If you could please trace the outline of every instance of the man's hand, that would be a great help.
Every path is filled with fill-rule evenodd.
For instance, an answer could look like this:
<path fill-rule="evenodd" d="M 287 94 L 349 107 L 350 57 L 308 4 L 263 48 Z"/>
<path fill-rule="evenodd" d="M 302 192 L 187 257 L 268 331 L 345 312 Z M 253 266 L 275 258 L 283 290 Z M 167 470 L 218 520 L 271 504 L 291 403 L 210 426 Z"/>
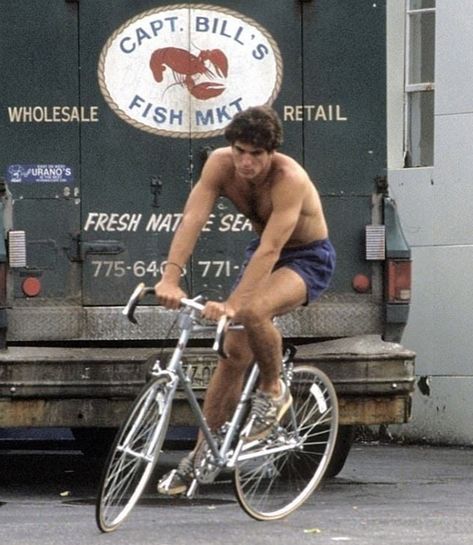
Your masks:
<path fill-rule="evenodd" d="M 225 314 L 230 319 L 235 316 L 235 310 L 228 302 L 208 301 L 206 304 L 202 313 L 202 316 L 210 320 L 218 321 Z"/>
<path fill-rule="evenodd" d="M 162 280 L 155 285 L 155 294 L 160 304 L 164 306 L 169 309 L 177 309 L 180 307 L 180 303 L 181 299 L 186 297 L 186 293 L 178 286 L 172 283 Z"/>

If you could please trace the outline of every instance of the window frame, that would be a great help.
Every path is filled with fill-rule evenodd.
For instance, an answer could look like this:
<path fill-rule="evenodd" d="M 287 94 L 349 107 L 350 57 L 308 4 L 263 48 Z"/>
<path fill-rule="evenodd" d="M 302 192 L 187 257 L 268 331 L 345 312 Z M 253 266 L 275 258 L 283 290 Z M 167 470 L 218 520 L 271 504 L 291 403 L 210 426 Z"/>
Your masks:
<path fill-rule="evenodd" d="M 412 66 L 412 60 L 411 29 L 413 17 L 422 17 L 423 15 L 433 13 L 435 18 L 436 11 L 436 7 L 422 8 L 410 8 L 412 0 L 405 0 L 405 61 L 404 66 L 405 70 L 404 75 L 404 143 L 404 161 L 405 167 L 411 167 L 432 166 L 434 165 L 412 165 L 412 145 L 411 141 L 413 132 L 412 127 L 411 105 L 414 93 L 422 93 L 426 92 L 433 93 L 435 89 L 435 81 L 427 81 L 414 83 L 410 83 L 410 70 Z M 434 162 L 433 149 L 431 150 L 432 162 Z M 435 61 L 435 49 L 434 51 L 434 63 Z M 432 136 L 432 147 L 433 145 L 433 135 Z M 434 111 L 431 115 L 434 116 Z"/>

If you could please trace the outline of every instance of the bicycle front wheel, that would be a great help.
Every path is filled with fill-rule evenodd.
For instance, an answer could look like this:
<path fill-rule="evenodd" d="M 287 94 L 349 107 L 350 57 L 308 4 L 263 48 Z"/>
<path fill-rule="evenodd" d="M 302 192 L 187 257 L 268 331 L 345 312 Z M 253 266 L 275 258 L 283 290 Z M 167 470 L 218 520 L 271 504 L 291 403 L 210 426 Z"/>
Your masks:
<path fill-rule="evenodd" d="M 172 396 L 168 386 L 169 380 L 168 376 L 158 376 L 145 386 L 133 404 L 128 416 L 119 431 L 109 454 L 102 477 L 96 502 L 96 521 L 100 530 L 104 532 L 110 532 L 116 529 L 128 516 L 143 492 L 156 464 L 167 430 L 169 421 Z"/>
<path fill-rule="evenodd" d="M 330 380 L 322 371 L 310 366 L 294 367 L 291 385 L 293 404 L 286 414 L 277 431 L 267 440 L 255 445 L 250 444 L 242 450 L 238 460 L 234 476 L 235 492 L 241 507 L 252 517 L 259 520 L 275 520 L 285 517 L 300 506 L 318 486 L 328 466 L 335 442 L 338 426 L 338 407 L 335 389 Z"/>

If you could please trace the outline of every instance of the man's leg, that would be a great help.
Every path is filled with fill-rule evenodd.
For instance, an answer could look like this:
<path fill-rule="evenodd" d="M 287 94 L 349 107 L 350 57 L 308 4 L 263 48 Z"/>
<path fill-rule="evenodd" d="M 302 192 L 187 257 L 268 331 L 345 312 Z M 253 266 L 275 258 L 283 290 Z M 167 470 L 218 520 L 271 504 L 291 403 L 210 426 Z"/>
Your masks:
<path fill-rule="evenodd" d="M 283 314 L 305 303 L 307 296 L 306 284 L 299 275 L 290 269 L 280 268 L 271 275 L 268 288 L 259 294 L 258 300 L 253 302 L 241 314 L 245 328 L 243 332 L 228 332 L 225 349 L 229 356 L 227 360 L 220 360 L 207 390 L 204 405 L 204 413 L 210 428 L 215 430 L 230 418 L 239 400 L 246 372 L 252 362 L 257 361 L 261 371 L 259 389 L 274 396 L 280 394 L 279 374 L 281 370 L 282 336 L 272 322 L 274 316 Z"/>
<path fill-rule="evenodd" d="M 226 334 L 225 348 L 228 358 L 219 360 L 206 392 L 203 411 L 210 429 L 216 430 L 231 418 L 240 397 L 246 373 L 254 358 L 249 346 L 246 331 L 231 331 Z"/>
<path fill-rule="evenodd" d="M 238 316 L 244 324 L 248 337 L 249 345 L 260 368 L 260 381 L 258 389 L 252 399 L 252 406 L 248 421 L 242 432 L 245 440 L 250 441 L 264 438 L 270 434 L 277 422 L 279 422 L 291 405 L 292 399 L 289 389 L 280 379 L 282 355 L 282 336 L 272 322 L 274 316 L 286 313 L 304 303 L 307 298 L 307 290 L 305 282 L 298 274 L 288 268 L 280 268 L 272 274 L 267 284 L 267 289 L 260 290 L 257 301 L 248 302 L 248 308 L 243 310 L 239 309 Z"/>
<path fill-rule="evenodd" d="M 279 374 L 281 369 L 282 339 L 280 332 L 273 324 L 273 317 L 284 314 L 304 304 L 307 298 L 307 287 L 302 278 L 293 270 L 286 268 L 280 268 L 271 275 L 266 288 L 259 293 L 258 300 L 248 303 L 248 308 L 241 311 L 242 321 L 247 332 L 249 345 L 260 368 L 261 374 L 259 387 L 262 391 L 274 396 L 280 394 Z"/>
<path fill-rule="evenodd" d="M 246 332 L 242 331 L 227 332 L 225 343 L 225 350 L 228 355 L 228 359 L 219 359 L 216 369 L 208 386 L 205 398 L 203 411 L 209 428 L 213 431 L 217 431 L 225 422 L 231 418 L 239 399 L 247 369 L 254 360 L 251 352 L 248 347 Z M 193 459 L 197 450 L 204 438 L 203 433 L 199 430 L 197 442 L 195 449 L 180 461 L 178 467 L 162 477 L 158 484 L 158 490 L 161 494 L 170 495 L 182 494 L 186 492 L 194 476 L 193 471 Z"/>

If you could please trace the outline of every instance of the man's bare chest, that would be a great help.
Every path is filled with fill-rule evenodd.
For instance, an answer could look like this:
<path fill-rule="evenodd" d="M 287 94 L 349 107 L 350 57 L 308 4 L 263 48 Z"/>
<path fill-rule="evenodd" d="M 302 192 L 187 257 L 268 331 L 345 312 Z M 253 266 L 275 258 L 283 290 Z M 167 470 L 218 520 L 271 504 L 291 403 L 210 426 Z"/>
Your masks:
<path fill-rule="evenodd" d="M 263 226 L 267 223 L 272 211 L 271 194 L 269 188 L 255 188 L 247 184 L 235 184 L 224 189 L 224 195 L 232 202 L 239 212 L 243 214 L 252 222 Z"/>

